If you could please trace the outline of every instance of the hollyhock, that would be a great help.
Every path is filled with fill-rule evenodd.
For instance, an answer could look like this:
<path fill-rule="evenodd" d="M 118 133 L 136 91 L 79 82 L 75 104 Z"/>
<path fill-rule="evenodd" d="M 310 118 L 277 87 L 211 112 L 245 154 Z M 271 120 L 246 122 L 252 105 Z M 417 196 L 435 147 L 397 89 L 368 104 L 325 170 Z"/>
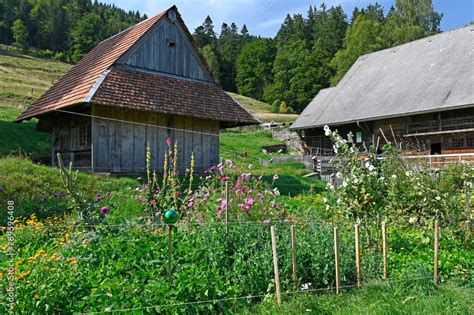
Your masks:
<path fill-rule="evenodd" d="M 104 216 L 108 214 L 109 210 L 107 207 L 102 207 L 100 210 L 101 215 L 105 215 Z"/>

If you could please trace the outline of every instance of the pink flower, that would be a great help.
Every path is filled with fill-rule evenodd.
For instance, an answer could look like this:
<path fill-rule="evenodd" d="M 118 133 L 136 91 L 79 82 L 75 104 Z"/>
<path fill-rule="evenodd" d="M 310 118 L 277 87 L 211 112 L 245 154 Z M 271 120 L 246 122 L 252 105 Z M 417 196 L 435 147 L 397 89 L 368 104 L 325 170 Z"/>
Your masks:
<path fill-rule="evenodd" d="M 150 203 L 151 205 L 155 205 L 156 204 L 156 200 L 151 200 Z"/>
<path fill-rule="evenodd" d="M 222 198 L 221 203 L 219 207 L 220 209 L 225 210 L 227 209 L 227 200 L 223 199 Z"/>
<path fill-rule="evenodd" d="M 191 200 L 192 201 L 189 201 L 187 206 L 190 208 L 192 208 L 194 204 L 195 203 Z"/>
<path fill-rule="evenodd" d="M 265 225 L 268 225 L 270 222 L 270 220 L 268 219 L 265 220 L 264 219 L 262 223 Z"/>
<path fill-rule="evenodd" d="M 166 141 L 166 143 L 169 147 L 171 145 L 172 141 L 170 137 L 168 137 Z"/>

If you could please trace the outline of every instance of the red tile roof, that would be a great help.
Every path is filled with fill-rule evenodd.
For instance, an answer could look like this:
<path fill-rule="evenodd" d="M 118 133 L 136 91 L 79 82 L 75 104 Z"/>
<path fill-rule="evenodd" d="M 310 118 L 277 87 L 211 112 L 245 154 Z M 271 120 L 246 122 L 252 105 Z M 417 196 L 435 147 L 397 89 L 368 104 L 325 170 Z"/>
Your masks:
<path fill-rule="evenodd" d="M 92 98 L 91 103 L 155 112 L 222 121 L 224 126 L 231 126 L 253 124 L 259 123 L 256 119 L 219 87 L 213 83 L 206 83 L 148 72 L 142 72 L 114 66 Z"/>

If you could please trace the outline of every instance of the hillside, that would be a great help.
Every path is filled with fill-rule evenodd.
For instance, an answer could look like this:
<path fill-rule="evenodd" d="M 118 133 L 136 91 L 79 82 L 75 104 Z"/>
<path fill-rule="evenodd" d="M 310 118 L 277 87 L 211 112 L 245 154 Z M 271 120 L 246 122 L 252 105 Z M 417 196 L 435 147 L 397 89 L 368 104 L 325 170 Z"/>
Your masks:
<path fill-rule="evenodd" d="M 24 108 L 40 96 L 63 75 L 70 69 L 71 65 L 61 62 L 48 59 L 44 59 L 19 53 L 8 46 L 0 45 L 0 107 L 11 107 Z M 296 119 L 297 115 L 293 114 L 277 114 L 271 113 L 269 104 L 241 95 L 229 92 L 228 94 L 253 114 L 264 122 L 274 121 L 279 122 L 291 122 Z"/>
<path fill-rule="evenodd" d="M 19 53 L 8 46 L 0 45 L 0 106 L 15 107 L 23 108 L 39 97 L 53 84 L 70 69 L 71 65 L 53 60 L 34 57 Z"/>
<path fill-rule="evenodd" d="M 273 121 L 278 122 L 292 122 L 299 116 L 296 114 L 277 114 L 271 112 L 271 105 L 236 93 L 228 92 L 231 97 L 243 106 L 249 111 L 257 117 L 263 122 L 269 122 Z"/>

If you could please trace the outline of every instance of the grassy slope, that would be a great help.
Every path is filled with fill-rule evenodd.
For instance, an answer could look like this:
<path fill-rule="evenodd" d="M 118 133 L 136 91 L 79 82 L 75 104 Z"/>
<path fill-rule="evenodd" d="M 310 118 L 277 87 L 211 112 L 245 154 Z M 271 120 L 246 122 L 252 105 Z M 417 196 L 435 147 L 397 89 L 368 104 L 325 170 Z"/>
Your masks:
<path fill-rule="evenodd" d="M 231 159 L 238 166 L 237 171 L 241 173 L 248 172 L 257 175 L 262 175 L 264 179 L 270 182 L 272 181 L 273 174 L 278 174 L 280 178 L 274 184 L 279 187 L 282 194 L 299 194 L 312 189 L 320 191 L 324 186 L 323 182 L 300 177 L 309 172 L 302 163 L 298 163 L 280 164 L 269 167 L 260 167 L 260 160 L 267 159 L 279 154 L 264 154 L 260 147 L 282 143 L 271 138 L 271 133 L 267 131 L 259 131 L 257 132 L 246 132 L 242 133 L 236 132 L 221 133 L 221 157 L 224 159 Z M 243 152 L 247 153 L 247 157 L 242 156 Z M 252 170 L 248 169 L 251 164 Z"/>
<path fill-rule="evenodd" d="M 32 102 L 40 96 L 55 82 L 70 69 L 71 65 L 56 61 L 34 57 L 18 53 L 7 46 L 0 45 L 0 106 L 24 107 Z"/>
<path fill-rule="evenodd" d="M 35 119 L 21 123 L 21 124 L 14 122 L 15 118 L 21 113 L 21 109 L 0 106 L 0 136 L 0 157 L 3 156 L 14 153 L 25 153 L 34 157 L 38 157 L 49 156 L 51 151 L 51 136 L 48 134 L 35 131 L 37 121 Z"/>
<path fill-rule="evenodd" d="M 272 121 L 279 122 L 292 122 L 299 116 L 296 114 L 279 114 L 271 113 L 271 105 L 245 96 L 229 92 L 228 93 L 229 95 L 242 105 L 249 111 L 257 117 L 264 122 L 268 122 Z"/>

